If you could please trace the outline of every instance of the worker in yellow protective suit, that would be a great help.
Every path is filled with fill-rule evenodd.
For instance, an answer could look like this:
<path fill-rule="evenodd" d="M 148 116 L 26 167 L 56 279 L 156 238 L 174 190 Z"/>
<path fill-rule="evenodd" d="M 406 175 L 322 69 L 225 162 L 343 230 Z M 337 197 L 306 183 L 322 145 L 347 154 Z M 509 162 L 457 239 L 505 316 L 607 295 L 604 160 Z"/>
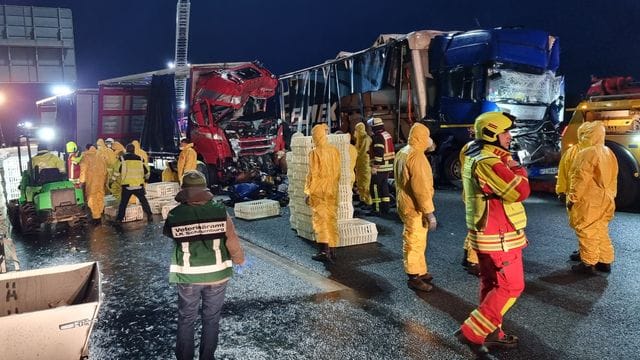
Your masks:
<path fill-rule="evenodd" d="M 197 164 L 197 152 L 193 149 L 193 145 L 186 138 L 181 140 L 180 145 L 180 153 L 178 158 L 177 169 L 177 173 L 179 181 L 181 182 L 184 173 L 191 170 L 196 170 Z"/>
<path fill-rule="evenodd" d="M 370 191 L 371 176 L 370 155 L 369 156 L 372 140 L 371 138 L 367 133 L 365 124 L 361 122 L 355 125 L 355 135 L 357 155 L 356 166 L 356 179 L 357 191 L 362 205 L 369 206 L 373 203 L 372 202 Z"/>
<path fill-rule="evenodd" d="M 315 148 L 309 153 L 309 168 L 306 178 L 304 192 L 306 196 L 305 201 L 312 209 L 312 223 L 314 232 L 320 251 L 311 258 L 314 260 L 332 263 L 335 259 L 334 249 L 337 245 L 339 238 L 337 221 L 339 182 L 341 174 L 341 161 L 340 154 L 337 148 L 329 143 L 327 138 L 328 128 L 326 124 L 318 124 L 312 128 L 312 137 Z"/>
<path fill-rule="evenodd" d="M 170 160 L 172 161 L 165 161 L 165 168 L 163 171 L 161 176 L 162 182 L 179 182 L 179 180 L 177 174 L 177 164 L 175 160 Z"/>
<path fill-rule="evenodd" d="M 589 145 L 584 148 L 577 154 L 570 171 L 569 188 L 567 194 L 567 207 L 569 211 L 569 222 L 574 229 L 578 238 L 580 263 L 572 266 L 572 270 L 576 272 L 591 274 L 596 270 L 604 272 L 610 272 L 611 264 L 614 260 L 614 249 L 608 233 L 608 224 L 614 215 L 618 168 L 617 160 L 613 152 L 604 144 L 605 134 L 605 128 L 601 121 L 594 121 L 592 125 L 583 130 L 583 138 Z"/>
<path fill-rule="evenodd" d="M 468 234 L 465 238 L 463 246 L 464 254 L 462 265 L 468 273 L 479 277 L 479 261 L 477 253 L 473 248 L 470 243 L 470 238 Z M 459 154 L 460 168 L 463 169 L 466 156 L 465 154 L 469 147 L 473 142 L 473 140 L 463 146 Z M 462 197 L 463 201 L 465 200 L 464 189 L 463 190 Z"/>
<path fill-rule="evenodd" d="M 112 195 L 119 201 L 121 198 L 122 189 L 121 182 L 120 169 L 122 161 L 122 157 L 126 152 L 125 148 L 120 142 L 111 140 L 111 147 L 116 157 L 116 162 L 112 166 L 111 174 L 110 190 Z M 131 197 L 133 204 L 137 201 Z"/>
<path fill-rule="evenodd" d="M 415 290 L 427 292 L 432 290 L 432 276 L 429 274 L 425 256 L 427 246 L 428 232 L 436 229 L 437 223 L 434 213 L 435 209 L 433 202 L 434 189 L 432 169 L 424 152 L 431 146 L 433 141 L 430 137 L 429 129 L 421 123 L 415 123 L 411 128 L 408 139 L 408 144 L 396 154 L 394 162 L 394 172 L 397 200 L 398 214 L 404 225 L 403 234 L 403 247 L 404 269 L 409 278 L 407 283 L 408 287 Z"/>
<path fill-rule="evenodd" d="M 134 140 L 130 143 L 132 143 L 135 149 L 135 154 L 139 156 L 148 167 L 149 164 L 149 157 L 147 153 L 147 152 L 142 149 L 139 141 L 138 140 Z"/>
<path fill-rule="evenodd" d="M 91 212 L 92 218 L 94 223 L 100 223 L 104 207 L 105 188 L 108 178 L 108 174 L 106 161 L 98 153 L 97 149 L 92 145 L 89 149 L 84 152 L 80 164 L 80 182 L 84 184 L 85 194 L 88 206 Z"/>
<path fill-rule="evenodd" d="M 556 193 L 560 199 L 566 203 L 566 194 L 569 188 L 570 178 L 570 171 L 572 166 L 579 151 L 590 145 L 589 144 L 588 139 L 584 139 L 583 135 L 587 129 L 595 124 L 593 121 L 586 121 L 580 125 L 577 130 L 577 135 L 578 143 L 570 147 L 563 153 L 559 163 L 556 187 Z M 570 256 L 570 260 L 575 261 L 580 261 L 579 250 L 575 250 Z"/>
<path fill-rule="evenodd" d="M 31 160 L 32 167 L 35 171 L 36 166 L 40 170 L 52 168 L 57 168 L 61 174 L 66 173 L 66 169 L 65 162 L 59 157 L 54 154 L 49 152 L 47 145 L 43 143 L 38 144 L 38 150 L 37 155 L 33 156 Z"/>

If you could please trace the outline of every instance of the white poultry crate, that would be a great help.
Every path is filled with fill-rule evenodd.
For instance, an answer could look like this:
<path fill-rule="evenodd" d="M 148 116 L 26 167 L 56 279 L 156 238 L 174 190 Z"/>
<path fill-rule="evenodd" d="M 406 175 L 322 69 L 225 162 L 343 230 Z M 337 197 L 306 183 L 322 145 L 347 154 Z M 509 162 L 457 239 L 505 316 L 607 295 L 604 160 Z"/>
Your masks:
<path fill-rule="evenodd" d="M 378 233 L 375 223 L 370 222 L 362 219 L 354 218 L 355 219 L 343 220 L 339 220 L 338 225 L 340 238 L 339 239 L 338 247 L 342 247 L 376 242 Z"/>
<path fill-rule="evenodd" d="M 175 203 L 175 201 L 172 196 L 167 198 L 152 198 L 148 199 L 149 204 L 152 212 L 154 214 L 162 214 L 162 208 L 166 205 L 171 203 Z"/>
<path fill-rule="evenodd" d="M 125 215 L 122 222 L 129 222 L 141 220 L 144 218 L 144 213 L 141 205 L 128 205 L 126 209 Z M 105 207 L 104 212 L 107 217 L 113 220 L 115 220 L 117 216 L 118 210 L 118 206 L 108 206 L 110 207 Z"/>
<path fill-rule="evenodd" d="M 162 216 L 162 218 L 166 220 L 167 217 L 169 212 L 170 211 L 174 208 L 179 205 L 179 203 L 174 201 L 175 202 L 169 202 L 162 206 L 161 212 Z"/>
<path fill-rule="evenodd" d="M 279 201 L 267 199 L 260 199 L 262 200 L 257 200 L 239 203 L 236 203 L 234 207 L 235 217 L 240 219 L 251 220 L 280 215 L 280 206 Z"/>
<path fill-rule="evenodd" d="M 165 198 L 174 196 L 180 191 L 180 187 L 179 183 L 175 182 L 158 182 L 156 183 L 151 183 L 147 184 L 145 188 L 148 198 Z"/>

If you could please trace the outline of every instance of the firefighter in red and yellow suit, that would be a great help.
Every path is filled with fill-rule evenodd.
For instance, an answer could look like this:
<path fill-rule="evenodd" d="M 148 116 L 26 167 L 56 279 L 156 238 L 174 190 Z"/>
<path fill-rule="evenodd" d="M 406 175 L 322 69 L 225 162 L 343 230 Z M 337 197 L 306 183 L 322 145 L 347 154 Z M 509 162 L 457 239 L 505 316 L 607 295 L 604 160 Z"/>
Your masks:
<path fill-rule="evenodd" d="M 513 348 L 518 346 L 518 338 L 512 335 L 506 335 L 502 330 L 503 316 L 515 302 L 524 289 L 522 250 L 528 243 L 524 231 L 527 219 L 522 201 L 529 197 L 530 191 L 526 170 L 513 160 L 509 151 L 511 136 L 508 130 L 513 126 L 514 117 L 500 112 L 486 112 L 475 119 L 475 142 L 470 144 L 466 152 L 462 176 L 465 200 L 466 220 L 470 245 L 478 254 L 480 270 L 480 304 L 463 323 L 455 335 L 461 342 L 465 343 L 481 357 L 488 357 L 488 349 L 495 347 L 504 348 Z"/>
<path fill-rule="evenodd" d="M 66 143 L 67 162 L 68 176 L 70 181 L 79 186 L 80 180 L 80 163 L 82 156 L 80 155 L 76 142 L 70 141 Z"/>
<path fill-rule="evenodd" d="M 615 199 L 617 192 L 617 181 L 618 167 L 617 160 L 613 152 L 604 144 L 605 134 L 605 128 L 601 121 L 593 121 L 590 126 L 583 130 L 583 137 L 588 145 L 577 154 L 570 171 L 570 181 L 567 196 L 567 203 L 570 224 L 575 230 L 579 243 L 579 264 L 572 266 L 573 271 L 591 274 L 596 270 L 607 272 L 611 272 L 611 264 L 614 260 L 614 249 L 608 233 L 608 225 L 615 213 Z"/>
<path fill-rule="evenodd" d="M 373 206 L 373 212 L 369 215 L 375 215 L 388 214 L 390 207 L 390 196 L 388 180 L 393 171 L 393 166 L 395 155 L 393 140 L 391 136 L 385 129 L 382 119 L 378 118 L 373 118 L 372 127 L 374 133 L 373 138 L 373 148 L 372 152 L 373 156 L 371 193 Z"/>
<path fill-rule="evenodd" d="M 430 284 L 433 277 L 429 274 L 425 255 L 427 246 L 428 232 L 435 230 L 437 223 L 434 213 L 435 209 L 433 202 L 434 191 L 432 170 L 424 152 L 433 144 L 428 128 L 422 124 L 416 122 L 409 131 L 408 144 L 399 151 L 396 157 L 394 165 L 394 171 L 397 199 L 398 213 L 404 225 L 403 234 L 403 247 L 404 269 L 409 278 L 407 284 L 410 289 L 428 292 L 434 287 Z"/>
<path fill-rule="evenodd" d="M 355 126 L 355 137 L 357 153 L 356 168 L 355 167 L 357 189 L 360 201 L 365 205 L 371 205 L 372 201 L 370 192 L 371 172 L 370 158 L 369 154 L 372 142 L 371 138 L 366 131 L 366 126 L 362 121 Z"/>
<path fill-rule="evenodd" d="M 341 161 L 340 154 L 337 148 L 329 143 L 327 135 L 328 129 L 327 124 L 318 124 L 312 128 L 312 136 L 314 147 L 309 154 L 309 168 L 306 178 L 304 191 L 305 195 L 305 201 L 312 209 L 312 223 L 314 232 L 320 251 L 312 257 L 313 261 L 334 262 L 334 249 L 337 245 L 339 238 L 337 219 L 339 183 L 341 174 Z"/>

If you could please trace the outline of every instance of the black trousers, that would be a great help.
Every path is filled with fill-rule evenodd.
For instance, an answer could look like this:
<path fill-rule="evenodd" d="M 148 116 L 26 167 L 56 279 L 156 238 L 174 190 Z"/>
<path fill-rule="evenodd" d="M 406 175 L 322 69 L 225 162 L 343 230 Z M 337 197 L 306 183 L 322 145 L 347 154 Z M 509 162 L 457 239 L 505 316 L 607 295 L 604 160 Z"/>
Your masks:
<path fill-rule="evenodd" d="M 370 189 L 374 211 L 379 212 L 385 214 L 389 212 L 390 206 L 390 195 L 389 186 L 387 181 L 390 175 L 389 171 L 380 172 L 380 171 L 375 174 L 372 174 L 371 181 L 371 187 Z"/>
<path fill-rule="evenodd" d="M 131 197 L 131 196 L 135 196 L 139 200 L 144 211 L 150 219 L 152 216 L 152 212 L 149 204 L 147 199 L 145 195 L 146 193 L 143 187 L 133 190 L 127 189 L 126 185 L 123 184 L 121 192 L 121 199 L 116 220 L 121 221 L 123 220 L 126 212 L 126 208 Z"/>

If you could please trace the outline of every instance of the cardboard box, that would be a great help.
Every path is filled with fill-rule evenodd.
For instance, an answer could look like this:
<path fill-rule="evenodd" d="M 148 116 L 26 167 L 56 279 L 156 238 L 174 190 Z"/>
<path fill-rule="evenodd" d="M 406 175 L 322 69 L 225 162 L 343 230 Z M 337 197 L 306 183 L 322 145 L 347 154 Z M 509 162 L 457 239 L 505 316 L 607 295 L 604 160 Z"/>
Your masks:
<path fill-rule="evenodd" d="M 0 274 L 0 288 L 7 291 L 5 301 L 0 302 L 0 345 L 2 359 L 26 360 L 39 358 L 53 360 L 79 359 L 88 354 L 89 337 L 95 323 L 101 302 L 101 276 L 97 262 L 76 264 Z"/>

